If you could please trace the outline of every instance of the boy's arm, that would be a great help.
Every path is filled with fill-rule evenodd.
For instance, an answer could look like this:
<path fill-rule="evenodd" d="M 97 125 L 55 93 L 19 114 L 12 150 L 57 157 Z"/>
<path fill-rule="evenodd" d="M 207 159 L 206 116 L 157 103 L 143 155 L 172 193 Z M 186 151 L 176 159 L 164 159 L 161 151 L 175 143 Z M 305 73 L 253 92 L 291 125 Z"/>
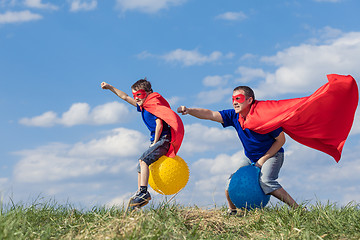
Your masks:
<path fill-rule="evenodd" d="M 136 102 L 133 98 L 129 96 L 124 92 L 120 90 L 105 82 L 102 82 L 101 85 L 102 89 L 106 89 L 110 90 L 119 97 L 127 102 L 132 105 L 136 107 Z"/>
<path fill-rule="evenodd" d="M 275 155 L 285 143 L 285 141 L 286 141 L 284 132 L 281 132 L 275 139 L 275 141 L 268 151 L 266 152 L 264 156 L 263 156 L 257 161 L 255 165 L 261 168 L 264 163 L 271 157 Z"/>
<path fill-rule="evenodd" d="M 153 145 L 158 141 L 161 135 L 163 127 L 163 121 L 159 118 L 158 118 L 155 120 L 156 124 L 155 133 L 154 140 L 152 144 Z"/>
<path fill-rule="evenodd" d="M 221 123 L 223 123 L 224 122 L 222 117 L 220 113 L 216 111 L 208 110 L 210 109 L 196 108 L 188 108 L 184 106 L 180 106 L 177 110 L 178 113 L 182 113 L 182 115 L 184 115 L 189 114 L 200 119 L 203 119 L 215 121 Z"/>

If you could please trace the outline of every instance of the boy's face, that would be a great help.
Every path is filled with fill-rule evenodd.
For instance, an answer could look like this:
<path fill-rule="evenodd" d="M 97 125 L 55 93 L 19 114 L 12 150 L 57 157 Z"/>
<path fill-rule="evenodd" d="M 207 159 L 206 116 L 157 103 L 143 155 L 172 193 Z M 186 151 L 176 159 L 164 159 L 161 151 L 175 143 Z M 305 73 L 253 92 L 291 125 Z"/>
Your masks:
<path fill-rule="evenodd" d="M 238 113 L 245 114 L 245 116 L 250 108 L 251 102 L 253 101 L 252 97 L 246 98 L 245 93 L 243 90 L 237 90 L 233 92 L 232 101 L 235 112 Z"/>
<path fill-rule="evenodd" d="M 146 99 L 149 93 L 142 89 L 137 90 L 137 91 L 133 89 L 132 90 L 133 96 L 136 102 L 139 106 L 142 106 Z"/>

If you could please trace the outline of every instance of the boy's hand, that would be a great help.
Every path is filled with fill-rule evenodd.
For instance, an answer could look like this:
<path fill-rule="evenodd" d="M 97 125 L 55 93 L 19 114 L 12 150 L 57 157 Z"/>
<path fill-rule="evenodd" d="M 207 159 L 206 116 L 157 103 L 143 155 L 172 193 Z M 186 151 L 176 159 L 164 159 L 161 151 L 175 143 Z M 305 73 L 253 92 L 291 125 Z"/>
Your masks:
<path fill-rule="evenodd" d="M 101 88 L 104 89 L 109 89 L 111 85 L 107 84 L 109 83 L 103 82 L 101 84 Z"/>
<path fill-rule="evenodd" d="M 186 106 L 181 106 L 179 107 L 178 107 L 177 111 L 178 113 L 182 113 L 182 115 L 185 115 L 189 113 L 188 108 L 184 107 Z"/>

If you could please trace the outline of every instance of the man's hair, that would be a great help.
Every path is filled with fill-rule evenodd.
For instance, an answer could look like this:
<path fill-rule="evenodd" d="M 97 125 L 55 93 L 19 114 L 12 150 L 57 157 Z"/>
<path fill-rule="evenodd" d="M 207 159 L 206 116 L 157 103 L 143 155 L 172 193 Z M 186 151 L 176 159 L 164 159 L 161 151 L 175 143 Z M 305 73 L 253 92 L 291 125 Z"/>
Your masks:
<path fill-rule="evenodd" d="M 148 80 L 147 82 L 146 76 L 144 79 L 141 79 L 134 83 L 131 87 L 131 89 L 135 90 L 136 91 L 140 90 L 141 89 L 145 90 L 147 92 L 153 92 L 151 84 Z"/>
<path fill-rule="evenodd" d="M 247 98 L 252 97 L 253 99 L 252 103 L 250 104 L 254 103 L 255 99 L 255 95 L 253 90 L 250 87 L 246 86 L 239 86 L 235 88 L 234 88 L 233 92 L 240 90 L 243 90 L 245 94 L 246 99 L 249 99 Z"/>

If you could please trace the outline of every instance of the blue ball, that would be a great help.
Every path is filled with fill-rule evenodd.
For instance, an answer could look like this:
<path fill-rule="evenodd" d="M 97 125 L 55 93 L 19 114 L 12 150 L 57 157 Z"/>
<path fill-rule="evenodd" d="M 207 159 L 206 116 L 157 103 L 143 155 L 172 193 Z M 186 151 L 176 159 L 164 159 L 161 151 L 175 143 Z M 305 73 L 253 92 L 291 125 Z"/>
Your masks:
<path fill-rule="evenodd" d="M 250 166 L 245 166 L 238 169 L 233 175 L 230 181 L 228 190 L 230 198 L 237 208 L 244 208 L 251 209 L 265 207 L 268 202 L 270 198 L 270 195 L 266 195 L 263 191 L 260 185 L 259 179 L 261 169 L 253 165 L 248 165 Z"/>

